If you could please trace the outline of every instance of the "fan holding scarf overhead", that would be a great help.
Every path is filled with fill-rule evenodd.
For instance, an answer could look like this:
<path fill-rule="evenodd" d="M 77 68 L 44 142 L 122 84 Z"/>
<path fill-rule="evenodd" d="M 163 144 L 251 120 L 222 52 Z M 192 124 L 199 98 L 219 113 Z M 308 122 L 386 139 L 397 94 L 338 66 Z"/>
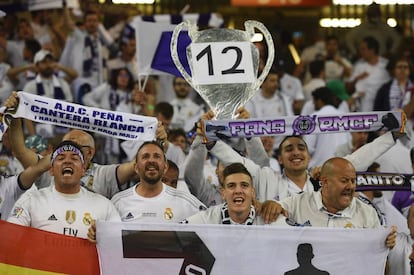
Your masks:
<path fill-rule="evenodd" d="M 75 102 L 82 103 L 82 96 L 105 81 L 107 76 L 106 67 L 106 61 L 108 58 L 109 52 L 106 46 L 111 44 L 113 41 L 99 21 L 98 13 L 91 10 L 84 12 L 84 30 L 78 29 L 70 18 L 69 11 L 65 8 L 65 17 L 68 25 L 72 31 L 67 40 L 59 62 L 61 64 L 72 68 L 79 72 L 79 77 L 73 83 L 72 88 L 74 92 Z"/>
<path fill-rule="evenodd" d="M 73 98 L 70 87 L 66 80 L 55 75 L 55 68 L 59 66 L 54 62 L 54 58 L 50 52 L 46 50 L 39 50 L 34 57 L 34 62 L 38 72 L 34 80 L 28 82 L 23 89 L 25 92 L 56 99 L 72 102 Z M 35 129 L 32 121 L 26 120 L 26 125 L 30 135 L 38 134 L 46 138 L 50 138 L 56 135 L 63 134 L 67 131 L 67 128 L 59 126 L 53 126 L 50 124 L 37 124 Z"/>

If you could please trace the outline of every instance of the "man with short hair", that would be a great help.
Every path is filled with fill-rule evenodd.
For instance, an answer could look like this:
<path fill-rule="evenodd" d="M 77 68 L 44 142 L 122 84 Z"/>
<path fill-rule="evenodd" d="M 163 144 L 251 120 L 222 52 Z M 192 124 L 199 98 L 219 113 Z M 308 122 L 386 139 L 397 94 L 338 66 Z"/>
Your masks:
<path fill-rule="evenodd" d="M 349 133 L 344 132 L 340 133 L 327 133 L 320 134 L 306 135 L 303 137 L 306 142 L 309 151 L 312 157 L 308 166 L 312 167 L 321 166 L 324 161 L 334 156 L 335 154 L 336 147 L 342 144 L 347 142 L 350 138 Z M 335 107 L 334 97 L 331 91 L 326 87 L 320 87 L 313 91 L 312 94 L 315 111 L 311 114 L 318 117 L 321 116 L 331 115 L 334 116 L 340 116 L 344 114 Z"/>
<path fill-rule="evenodd" d="M 54 58 L 50 52 L 46 50 L 39 50 L 34 57 L 34 63 L 38 73 L 34 79 L 30 81 L 24 86 L 23 91 L 29 93 L 65 101 L 72 102 L 73 100 L 72 92 L 67 81 L 54 75 L 57 64 L 54 60 Z M 53 126 L 49 124 L 36 124 L 36 131 L 32 122 L 26 119 L 26 125 L 30 134 L 32 135 L 39 134 L 47 138 L 51 138 L 56 134 L 63 134 L 68 130 L 65 127 Z"/>
<path fill-rule="evenodd" d="M 205 205 L 189 193 L 168 186 L 161 181 L 168 168 L 168 164 L 165 156 L 163 147 L 157 141 L 149 141 L 143 143 L 138 149 L 135 161 L 135 171 L 139 176 L 140 181 L 132 187 L 115 195 L 112 200 L 120 214 L 122 220 L 127 222 L 134 221 L 149 223 L 166 222 L 180 222 L 185 218 L 194 214 L 201 210 L 206 209 Z"/>
<path fill-rule="evenodd" d="M 279 75 L 277 71 L 272 69 L 269 72 L 261 86 L 261 89 L 246 103 L 245 107 L 249 112 L 251 118 L 260 118 L 292 116 L 294 115 L 293 104 L 293 100 L 288 96 L 283 93 L 280 88 L 280 82 Z M 275 137 L 275 147 L 279 146 L 281 140 L 284 137 L 280 135 Z"/>
<path fill-rule="evenodd" d="M 67 39 L 65 46 L 60 58 L 60 63 L 66 66 L 74 69 L 79 73 L 79 77 L 73 82 L 73 86 L 75 101 L 82 103 L 82 99 L 83 95 L 104 82 L 106 80 L 107 74 L 105 65 L 109 55 L 109 51 L 102 41 L 104 41 L 106 37 L 103 35 L 105 31 L 99 20 L 99 16 L 97 12 L 93 10 L 88 10 L 84 12 L 83 20 L 84 19 L 83 29 L 77 28 L 68 13 L 68 9 L 65 9 L 66 26 L 70 28 L 70 34 Z"/>
<path fill-rule="evenodd" d="M 194 123 L 200 118 L 204 111 L 202 106 L 195 103 L 189 96 L 191 90 L 191 86 L 187 82 L 186 80 L 180 77 L 174 77 L 173 82 L 173 87 L 176 97 L 176 98 L 171 101 L 174 111 L 173 117 L 171 123 L 171 128 L 178 129 L 176 128 L 181 128 L 188 132 L 194 127 Z"/>
<path fill-rule="evenodd" d="M 375 98 L 378 91 L 381 86 L 390 80 L 390 77 L 386 67 L 389 61 L 379 55 L 379 43 L 373 36 L 365 36 L 361 42 L 359 50 L 361 58 L 355 63 L 353 71 L 346 83 L 347 87 L 347 91 L 354 95 L 351 96 L 358 100 L 357 111 L 368 112 L 373 110 Z"/>
<path fill-rule="evenodd" d="M 355 198 L 356 178 L 356 174 L 355 169 L 351 162 L 343 158 L 335 157 L 326 161 L 321 168 L 320 181 L 322 186 L 320 190 L 316 192 L 305 192 L 279 201 L 283 208 L 287 211 L 290 222 L 297 225 L 302 226 L 331 227 L 354 228 L 379 228 L 381 225 L 376 212 L 374 208 Z M 396 228 L 394 225 L 391 232 L 387 237 L 386 244 L 389 249 L 395 247 L 396 232 Z"/>
<path fill-rule="evenodd" d="M 256 211 L 253 202 L 256 196 L 252 181 L 252 178 L 250 174 L 243 164 L 239 163 L 233 163 L 223 169 L 223 182 L 221 187 L 221 191 L 224 203 L 210 207 L 206 210 L 189 217 L 182 222 L 185 223 L 214 224 L 225 224 L 264 225 L 265 223 L 262 216 L 256 215 Z M 279 215 L 279 219 L 275 222 L 271 225 L 286 225 L 283 215 Z"/>
<path fill-rule="evenodd" d="M 95 220 L 114 221 L 120 221 L 120 217 L 112 203 L 104 197 L 98 194 L 89 191 L 80 185 L 80 181 L 85 172 L 85 162 L 81 147 L 77 144 L 71 141 L 65 141 L 56 146 L 51 156 L 51 166 L 48 171 L 54 178 L 54 183 L 47 188 L 36 191 L 26 192 L 15 204 L 8 221 L 14 223 L 57 233 L 83 238 L 87 238 L 88 229 Z"/>
<path fill-rule="evenodd" d="M 309 151 L 305 142 L 301 136 L 288 136 L 283 139 L 279 146 L 279 154 L 278 159 L 280 164 L 283 168 L 282 173 L 276 173 L 269 167 L 262 167 L 251 160 L 241 156 L 229 146 L 222 141 L 210 142 L 206 144 L 208 150 L 216 157 L 226 165 L 236 162 L 243 163 L 252 175 L 258 201 L 273 200 L 280 200 L 298 193 L 303 192 L 312 191 L 320 186 L 317 184 L 313 185 L 308 169 L 310 158 Z M 394 132 L 389 132 L 370 143 L 362 147 L 351 155 L 345 157 L 351 161 L 358 171 L 365 171 L 372 162 L 395 144 L 396 140 L 404 134 L 398 131 Z M 212 115 L 209 119 L 213 119 Z"/>
<path fill-rule="evenodd" d="M 73 98 L 71 90 L 68 84 L 65 80 L 54 75 L 55 69 L 57 65 L 51 52 L 42 49 L 35 54 L 33 61 L 36 67 L 38 73 L 36 79 L 31 81 L 26 84 L 23 90 L 29 93 L 45 96 L 51 98 L 63 100 L 71 102 L 73 101 Z"/>
<path fill-rule="evenodd" d="M 280 202 L 284 209 L 288 211 L 289 218 L 299 224 L 304 224 L 312 226 L 358 228 L 375 228 L 380 226 L 380 222 L 374 209 L 361 201 L 354 198 L 356 185 L 356 176 L 355 169 L 351 163 L 345 159 L 336 157 L 328 160 L 322 165 L 320 178 L 321 188 L 320 192 L 307 192 L 281 200 Z"/>

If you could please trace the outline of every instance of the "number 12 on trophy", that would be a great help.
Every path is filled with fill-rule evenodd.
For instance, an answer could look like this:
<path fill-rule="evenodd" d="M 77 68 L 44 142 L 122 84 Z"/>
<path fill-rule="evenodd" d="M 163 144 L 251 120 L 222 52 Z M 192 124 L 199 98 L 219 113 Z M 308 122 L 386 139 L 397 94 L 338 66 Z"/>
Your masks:
<path fill-rule="evenodd" d="M 226 42 L 191 43 L 192 80 L 195 85 L 210 84 L 239 83 L 251 83 L 256 80 L 256 76 L 254 72 L 253 61 L 251 52 L 252 50 L 252 44 L 249 42 L 234 42 L 228 41 Z"/>

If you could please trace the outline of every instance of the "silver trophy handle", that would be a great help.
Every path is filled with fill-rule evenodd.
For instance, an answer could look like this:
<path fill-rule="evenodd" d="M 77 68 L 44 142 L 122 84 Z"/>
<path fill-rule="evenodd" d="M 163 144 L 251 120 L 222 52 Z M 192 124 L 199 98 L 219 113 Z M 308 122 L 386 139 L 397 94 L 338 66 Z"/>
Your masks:
<path fill-rule="evenodd" d="M 170 45 L 170 48 L 172 59 L 177 68 L 183 76 L 186 81 L 192 86 L 193 86 L 191 77 L 187 72 L 184 67 L 181 63 L 179 59 L 177 48 L 178 48 L 178 37 L 180 32 L 183 28 L 187 26 L 188 27 L 189 23 L 187 22 L 182 22 L 174 28 Z M 191 29 L 190 25 L 189 29 Z"/>
<path fill-rule="evenodd" d="M 253 37 L 254 33 L 254 28 L 256 28 L 261 31 L 265 38 L 268 50 L 268 55 L 267 60 L 262 72 L 255 82 L 253 83 L 252 88 L 254 90 L 258 90 L 261 85 L 265 79 L 269 72 L 272 66 L 274 59 L 274 54 L 275 54 L 273 41 L 272 37 L 270 33 L 264 25 L 260 22 L 253 20 L 249 20 L 245 22 L 245 28 L 250 38 Z"/>

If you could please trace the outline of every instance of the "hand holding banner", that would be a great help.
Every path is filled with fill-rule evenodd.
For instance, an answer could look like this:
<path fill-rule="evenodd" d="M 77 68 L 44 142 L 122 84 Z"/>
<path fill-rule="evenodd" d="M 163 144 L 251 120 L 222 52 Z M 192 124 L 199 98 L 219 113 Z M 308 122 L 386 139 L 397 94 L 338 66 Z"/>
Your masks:
<path fill-rule="evenodd" d="M 120 112 L 85 106 L 23 92 L 18 92 L 19 102 L 17 107 L 12 109 L 3 107 L 0 111 L 3 115 L 0 125 L 0 138 L 7 129 L 8 125 L 6 118 L 10 117 L 8 116 L 25 118 L 37 122 L 45 123 L 95 132 L 112 137 L 127 140 L 153 140 L 155 137 L 155 132 L 157 128 L 157 119 L 153 117 L 149 117 Z"/>
<path fill-rule="evenodd" d="M 225 120 L 214 120 L 204 121 L 203 128 L 205 132 L 205 137 L 208 141 L 212 141 L 223 138 L 237 138 L 257 136 L 294 135 L 301 135 L 318 134 L 361 131 L 398 130 L 403 133 L 405 125 L 405 114 L 401 111 L 392 111 L 390 112 L 347 113 L 341 116 L 336 115 L 312 116 L 301 116 L 273 118 Z"/>

